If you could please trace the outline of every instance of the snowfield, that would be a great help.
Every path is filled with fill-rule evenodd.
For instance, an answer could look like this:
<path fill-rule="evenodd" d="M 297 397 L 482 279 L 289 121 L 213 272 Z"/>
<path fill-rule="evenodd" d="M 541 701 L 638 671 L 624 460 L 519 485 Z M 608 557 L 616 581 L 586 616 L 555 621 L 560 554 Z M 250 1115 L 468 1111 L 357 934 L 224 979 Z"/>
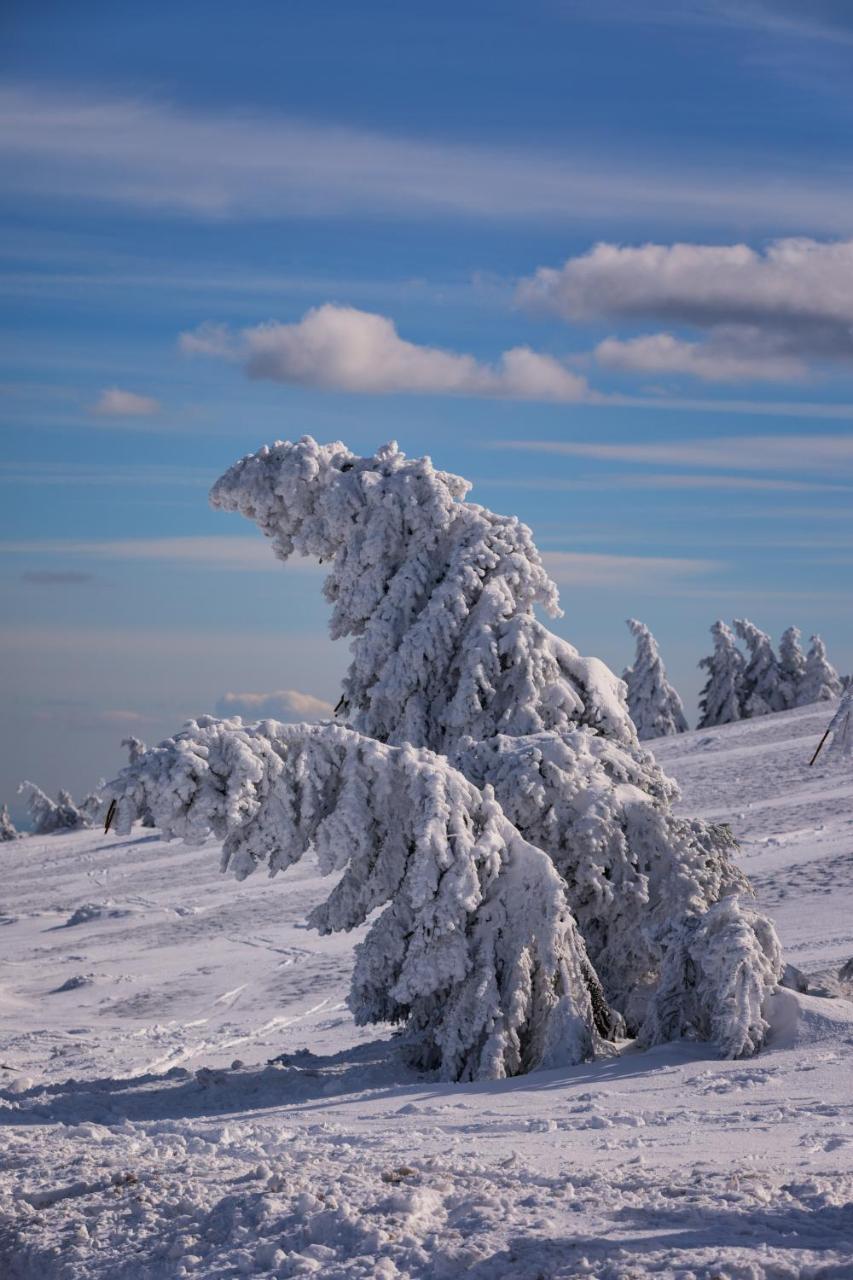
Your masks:
<path fill-rule="evenodd" d="M 600 1062 L 498 1082 L 447 1085 L 408 1072 L 395 1061 L 393 1035 L 355 1027 L 346 1007 L 355 935 L 320 938 L 303 927 L 306 913 L 329 892 L 309 858 L 272 882 L 260 873 L 241 884 L 219 874 L 216 843 L 192 850 L 137 827 L 130 838 L 104 837 L 99 830 L 2 844 L 0 1012 L 0 1275 L 6 1280 L 168 1280 L 175 1277 L 291 1276 L 503 1280 L 547 1280 L 583 1276 L 633 1280 L 648 1276 L 736 1280 L 853 1277 L 853 778 L 837 763 L 807 764 L 832 709 L 825 704 L 653 742 L 652 750 L 683 788 L 682 812 L 731 823 L 760 906 L 776 921 L 788 962 L 809 976 L 809 995 L 782 988 L 773 999 L 771 1045 L 754 1059 L 725 1062 L 707 1046 L 679 1042 L 641 1053 L 631 1046 Z"/>

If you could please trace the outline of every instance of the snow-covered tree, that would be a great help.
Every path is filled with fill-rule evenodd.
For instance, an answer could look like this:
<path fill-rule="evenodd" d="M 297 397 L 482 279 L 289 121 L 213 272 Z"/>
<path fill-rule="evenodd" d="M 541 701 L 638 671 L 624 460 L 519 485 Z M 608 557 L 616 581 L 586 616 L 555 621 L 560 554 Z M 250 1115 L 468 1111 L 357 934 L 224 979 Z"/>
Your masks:
<path fill-rule="evenodd" d="M 733 623 L 734 629 L 747 646 L 748 658 L 742 676 L 739 692 L 740 709 L 742 718 L 750 718 L 785 709 L 786 704 L 779 665 L 769 636 L 747 619 L 735 619 Z"/>
<path fill-rule="evenodd" d="M 853 757 L 853 686 L 849 685 L 844 691 L 838 708 L 829 725 L 829 731 L 831 735 L 828 751 L 829 757 Z"/>
<path fill-rule="evenodd" d="M 634 665 L 626 669 L 622 677 L 627 687 L 627 697 L 629 712 L 640 740 L 674 735 L 686 731 L 688 727 L 681 698 L 667 680 L 665 668 L 655 638 L 647 626 L 637 619 L 629 619 L 626 624 L 636 639 L 636 653 Z"/>
<path fill-rule="evenodd" d="M 429 459 L 408 460 L 392 444 L 363 459 L 338 444 L 321 446 L 307 437 L 294 444 L 282 442 L 241 460 L 212 489 L 213 505 L 255 519 L 283 561 L 294 553 L 316 556 L 328 566 L 324 594 L 332 606 L 331 634 L 351 637 L 351 661 L 337 711 L 339 722 L 373 743 L 431 752 L 429 769 L 457 769 L 485 800 L 492 795 L 521 840 L 548 854 L 559 873 L 593 972 L 585 986 L 599 979 L 604 1000 L 646 1044 L 676 1034 L 711 1036 L 728 1055 L 754 1052 L 767 1030 L 761 1007 L 780 967 L 773 928 L 733 900 L 749 886 L 731 857 L 733 842 L 727 829 L 672 815 L 676 788 L 640 745 L 624 701 L 624 686 L 600 661 L 582 656 L 538 621 L 533 606 L 558 614 L 557 594 L 525 525 L 464 501 L 467 482 L 434 469 Z M 270 856 L 291 848 L 289 821 L 276 817 L 266 830 Z M 372 966 L 384 991 L 393 987 L 398 957 L 387 951 Z M 227 747 L 216 768 L 219 790 L 230 791 L 235 757 Z M 182 752 L 164 758 L 163 788 L 182 778 Z M 128 795 L 152 752 L 125 770 L 117 792 Z M 333 793 L 325 792 L 321 819 L 336 812 Z M 168 820 L 151 795 L 149 799 L 158 827 Z M 426 1022 L 441 1019 L 439 1006 L 430 1004 Z M 404 908 L 411 928 L 419 909 Z M 391 805 L 390 793 L 380 788 L 380 802 Z M 458 1069 L 442 1057 L 448 1075 Z M 608 1014 L 596 1026 L 613 1025 Z"/>
<path fill-rule="evenodd" d="M 85 816 L 75 804 L 68 790 L 59 790 L 55 803 L 35 784 L 25 780 L 19 785 L 18 792 L 25 796 L 32 823 L 32 833 L 39 835 L 48 834 L 58 831 L 74 831 L 90 825 Z"/>
<path fill-rule="evenodd" d="M 735 722 L 741 718 L 740 701 L 740 692 L 745 664 L 743 656 L 737 647 L 731 631 L 722 620 L 717 620 L 710 628 L 714 641 L 714 650 L 711 655 L 700 660 L 699 667 L 708 669 L 708 678 L 701 692 L 699 701 L 700 717 L 698 724 L 699 729 Z"/>
<path fill-rule="evenodd" d="M 18 839 L 19 835 L 12 821 L 9 813 L 8 806 L 4 803 L 0 809 L 0 842 L 8 842 Z"/>
<path fill-rule="evenodd" d="M 787 710 L 798 705 L 799 692 L 805 673 L 806 659 L 800 645 L 801 631 L 795 626 L 790 626 L 784 631 L 779 644 L 779 656 L 780 686 Z"/>
<path fill-rule="evenodd" d="M 144 755 L 147 749 L 144 740 L 132 735 L 122 740 L 121 745 L 127 748 L 129 763 L 134 764 Z M 142 810 L 139 816 L 142 825 L 149 828 L 156 826 L 150 811 Z"/>
<path fill-rule="evenodd" d="M 824 642 L 819 635 L 812 635 L 806 660 L 805 671 L 799 688 L 798 705 L 805 705 L 834 698 L 842 692 L 842 684 L 837 672 L 828 659 Z"/>

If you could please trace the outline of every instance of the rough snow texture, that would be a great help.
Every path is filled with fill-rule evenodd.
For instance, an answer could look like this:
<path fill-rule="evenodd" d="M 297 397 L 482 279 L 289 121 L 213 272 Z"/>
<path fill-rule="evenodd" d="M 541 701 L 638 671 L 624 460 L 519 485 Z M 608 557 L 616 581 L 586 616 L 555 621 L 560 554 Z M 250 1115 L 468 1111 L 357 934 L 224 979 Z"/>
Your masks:
<path fill-rule="evenodd" d="M 795 626 L 790 626 L 784 631 L 779 644 L 779 659 L 780 683 L 785 704 L 785 709 L 791 709 L 799 705 L 800 693 L 806 669 L 806 658 L 800 645 L 801 631 Z"/>
<path fill-rule="evenodd" d="M 7 805 L 3 804 L 0 808 L 0 842 L 8 842 L 18 839 L 19 835 L 11 819 Z"/>
<path fill-rule="evenodd" d="M 420 1076 L 399 1062 L 390 1028 L 357 1028 L 346 1005 L 354 947 L 369 927 L 325 936 L 304 929 L 305 914 L 329 895 L 311 851 L 273 886 L 259 873 L 237 885 L 217 873 L 218 847 L 168 844 L 138 826 L 130 836 L 84 831 L 0 846 L 4 958 L 0 1031 L 0 1274 L 6 1280 L 267 1280 L 312 1275 L 319 1280 L 848 1280 L 853 1273 L 853 1109 L 850 1090 L 853 1019 L 853 776 L 822 756 L 807 767 L 834 707 L 823 705 L 664 739 L 654 747 L 683 790 L 682 812 L 731 823 L 761 911 L 773 915 L 787 955 L 806 976 L 810 993 L 782 990 L 768 1002 L 771 1033 L 760 1058 L 726 1061 L 706 1042 L 675 1042 L 642 1051 L 624 1042 L 614 1057 L 501 1081 L 451 1084 Z M 83 904 L 103 907 L 71 929 L 63 927 Z"/>
<path fill-rule="evenodd" d="M 718 620 L 710 627 L 714 642 L 714 650 L 711 655 L 700 660 L 699 667 L 707 669 L 708 677 L 700 695 L 699 706 L 700 710 L 699 729 L 735 722 L 741 718 L 740 692 L 745 664 L 743 656 L 737 647 L 732 632 L 722 620 Z"/>
<path fill-rule="evenodd" d="M 19 786 L 18 790 L 25 798 L 31 820 L 33 833 L 40 835 L 61 831 L 73 831 L 92 824 L 87 816 L 74 802 L 69 792 L 65 790 L 59 791 L 55 802 L 35 784 L 25 780 Z"/>
<path fill-rule="evenodd" d="M 211 497 L 215 507 L 239 511 L 257 523 L 283 561 L 294 553 L 317 556 L 329 566 L 323 592 L 332 606 L 331 635 L 351 638 L 352 659 L 338 709 L 341 720 L 375 741 L 427 748 L 443 755 L 481 790 L 493 785 L 498 801 L 523 838 L 549 854 L 568 888 L 569 900 L 610 1004 L 625 1018 L 631 1034 L 670 1024 L 653 1004 L 668 947 L 684 945 L 683 930 L 693 933 L 696 919 L 720 898 L 749 889 L 731 858 L 732 838 L 720 828 L 674 818 L 670 808 L 676 789 L 639 744 L 619 680 L 597 659 L 587 659 L 546 629 L 533 613 L 536 603 L 553 615 L 558 612 L 557 594 L 526 526 L 463 500 L 467 482 L 434 469 L 428 458 L 408 460 L 392 443 L 370 458 L 359 458 L 339 443 L 321 446 L 307 436 L 296 443 L 277 443 L 241 460 L 215 484 Z M 683 1027 L 689 1024 L 697 996 L 685 990 Z M 724 1040 L 751 1043 L 751 1033 L 743 1024 Z M 704 1016 L 694 1028 L 698 1036 L 710 1025 Z"/>
<path fill-rule="evenodd" d="M 748 657 L 741 679 L 739 691 L 740 712 L 742 718 L 749 718 L 787 709 L 781 671 L 769 636 L 747 619 L 735 619 L 733 625 L 737 633 L 747 646 Z"/>
<path fill-rule="evenodd" d="M 686 731 L 688 727 L 681 698 L 668 681 L 656 640 L 647 626 L 636 619 L 629 619 L 627 625 L 636 639 L 636 655 L 634 665 L 624 672 L 623 679 L 627 687 L 627 701 L 630 714 L 640 740 L 669 736 Z"/>
<path fill-rule="evenodd" d="M 256 726 L 204 717 L 131 764 L 110 788 L 118 800 L 116 831 L 127 835 L 139 813 L 150 812 L 162 833 L 199 844 L 211 834 L 224 841 L 222 865 L 242 879 L 263 864 L 273 875 L 298 862 L 310 846 L 323 873 L 343 873 L 326 902 L 314 909 L 307 922 L 323 934 L 360 927 L 377 909 L 384 908 L 357 949 L 350 1004 L 357 1023 L 405 1023 L 405 1053 L 412 1064 L 452 1080 L 503 1077 L 589 1058 L 618 1021 L 609 1013 L 566 902 L 565 887 L 547 856 L 520 838 L 487 788 L 483 795 L 441 757 L 409 747 L 390 747 L 337 725 L 285 725 L 267 720 Z"/>
<path fill-rule="evenodd" d="M 837 672 L 828 659 L 824 643 L 820 635 L 812 635 L 802 681 L 799 690 L 799 705 L 809 705 L 816 702 L 829 700 L 839 695 L 842 690 L 842 684 Z"/>

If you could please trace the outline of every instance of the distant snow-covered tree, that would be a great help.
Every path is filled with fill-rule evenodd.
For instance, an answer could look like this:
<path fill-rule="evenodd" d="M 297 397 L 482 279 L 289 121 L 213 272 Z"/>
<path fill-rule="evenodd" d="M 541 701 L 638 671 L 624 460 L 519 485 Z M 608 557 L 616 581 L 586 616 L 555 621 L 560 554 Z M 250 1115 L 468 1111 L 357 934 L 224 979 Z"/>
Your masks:
<path fill-rule="evenodd" d="M 582 978 L 589 993 L 600 983 L 604 1010 L 614 1010 L 647 1043 L 672 1034 L 712 1036 L 726 1054 L 753 1053 L 767 1030 L 761 1007 L 780 964 L 773 928 L 732 901 L 715 913 L 714 906 L 749 890 L 733 859 L 728 829 L 672 815 L 676 788 L 640 745 L 624 701 L 624 686 L 600 661 L 586 658 L 540 623 L 533 606 L 558 614 L 557 594 L 525 525 L 464 501 L 467 482 L 434 469 L 429 459 L 408 460 L 393 444 L 364 459 L 339 444 L 320 446 L 309 437 L 263 449 L 237 463 L 212 489 L 212 503 L 219 508 L 240 511 L 259 525 L 283 561 L 295 553 L 316 556 L 328 566 L 324 594 L 332 606 L 331 635 L 351 638 L 351 661 L 337 710 L 338 721 L 371 743 L 437 753 L 424 768 L 457 770 L 486 802 L 496 803 L 520 840 L 550 855 L 586 949 L 591 974 Z M 216 763 L 216 784 L 227 796 L 236 785 L 239 751 L 230 745 L 231 728 Z M 194 748 L 190 744 L 160 758 L 164 789 L 180 781 Z M 384 990 L 392 989 L 401 955 L 392 948 L 375 956 L 370 969 Z M 287 825 L 265 827 L 268 856 L 286 856 L 292 842 Z M 424 1035 L 443 1025 L 440 1002 L 418 1006 Z M 126 797 L 155 751 L 126 768 L 117 792 Z M 324 819 L 337 811 L 332 783 L 320 796 Z M 377 805 L 392 806 L 391 792 L 377 780 Z M 144 789 L 159 827 L 168 818 Z M 402 896 L 399 909 L 410 922 L 412 908 Z M 458 1071 L 441 1050 L 446 1073 Z M 614 1026 L 609 1012 L 595 1025 Z M 382 830 L 394 828 L 376 812 Z"/>
<path fill-rule="evenodd" d="M 58 831 L 71 831 L 80 829 L 90 825 L 85 816 L 77 806 L 67 790 L 59 790 L 55 803 L 35 784 L 29 781 L 23 781 L 18 788 L 19 793 L 25 796 L 32 823 L 32 833 L 39 835 L 48 834 Z"/>
<path fill-rule="evenodd" d="M 4 803 L 0 809 L 0 842 L 7 842 L 15 840 L 19 838 L 19 834 L 12 821 L 9 813 L 8 806 Z"/>
<path fill-rule="evenodd" d="M 769 636 L 747 619 L 735 619 L 733 625 L 737 633 L 747 646 L 748 658 L 742 676 L 739 694 L 740 710 L 742 718 L 750 718 L 785 709 L 785 694 L 782 686 L 780 668 Z"/>
<path fill-rule="evenodd" d="M 838 708 L 830 723 L 829 728 L 831 736 L 828 751 L 829 757 L 841 757 L 848 758 L 853 756 L 853 685 L 848 685 L 843 694 Z"/>
<path fill-rule="evenodd" d="M 820 635 L 812 635 L 802 681 L 799 688 L 798 705 L 805 705 L 834 698 L 842 692 L 842 684 L 837 672 L 828 659 L 825 645 Z"/>
<path fill-rule="evenodd" d="M 627 687 L 627 697 L 629 712 L 640 740 L 674 735 L 686 731 L 688 727 L 681 698 L 667 680 L 665 668 L 655 638 L 648 627 L 638 619 L 628 619 L 627 624 L 636 639 L 636 654 L 634 664 L 625 670 L 622 677 Z"/>
<path fill-rule="evenodd" d="M 779 654 L 780 686 L 786 710 L 798 705 L 799 694 L 806 668 L 806 659 L 800 645 L 801 631 L 795 626 L 789 626 L 780 639 Z"/>
<path fill-rule="evenodd" d="M 731 631 L 722 620 L 718 620 L 710 627 L 714 642 L 714 650 L 711 655 L 700 660 L 699 667 L 708 669 L 708 678 L 699 699 L 700 716 L 698 724 L 699 729 L 735 722 L 741 718 L 740 693 L 745 665 L 743 656 L 737 647 Z"/>

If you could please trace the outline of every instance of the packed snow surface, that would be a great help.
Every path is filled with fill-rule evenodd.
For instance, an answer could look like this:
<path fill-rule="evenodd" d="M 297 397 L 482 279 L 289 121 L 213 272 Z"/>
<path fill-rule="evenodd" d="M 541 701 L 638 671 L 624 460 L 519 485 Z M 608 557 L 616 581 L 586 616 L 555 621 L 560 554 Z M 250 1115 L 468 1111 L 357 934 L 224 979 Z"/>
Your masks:
<path fill-rule="evenodd" d="M 345 1003 L 358 931 L 321 937 L 305 928 L 306 915 L 329 891 L 309 857 L 272 882 L 257 874 L 240 884 L 220 873 L 217 843 L 191 849 L 137 826 L 127 838 L 87 831 L 12 841 L 1 846 L 0 950 L 0 1277 L 117 1280 L 255 1276 L 542 1280 L 586 1276 L 631 1280 L 649 1276 L 735 1280 L 853 1277 L 853 775 L 846 760 L 808 761 L 834 708 L 826 704 L 661 739 L 651 749 L 683 788 L 682 812 L 732 824 L 761 909 L 775 919 L 789 963 L 808 976 L 809 994 L 783 989 L 772 1000 L 770 1044 L 750 1061 L 722 1061 L 707 1044 L 675 1043 L 642 1052 L 630 1045 L 602 1061 L 495 1082 L 445 1084 L 401 1066 L 391 1034 L 356 1027 Z"/>

